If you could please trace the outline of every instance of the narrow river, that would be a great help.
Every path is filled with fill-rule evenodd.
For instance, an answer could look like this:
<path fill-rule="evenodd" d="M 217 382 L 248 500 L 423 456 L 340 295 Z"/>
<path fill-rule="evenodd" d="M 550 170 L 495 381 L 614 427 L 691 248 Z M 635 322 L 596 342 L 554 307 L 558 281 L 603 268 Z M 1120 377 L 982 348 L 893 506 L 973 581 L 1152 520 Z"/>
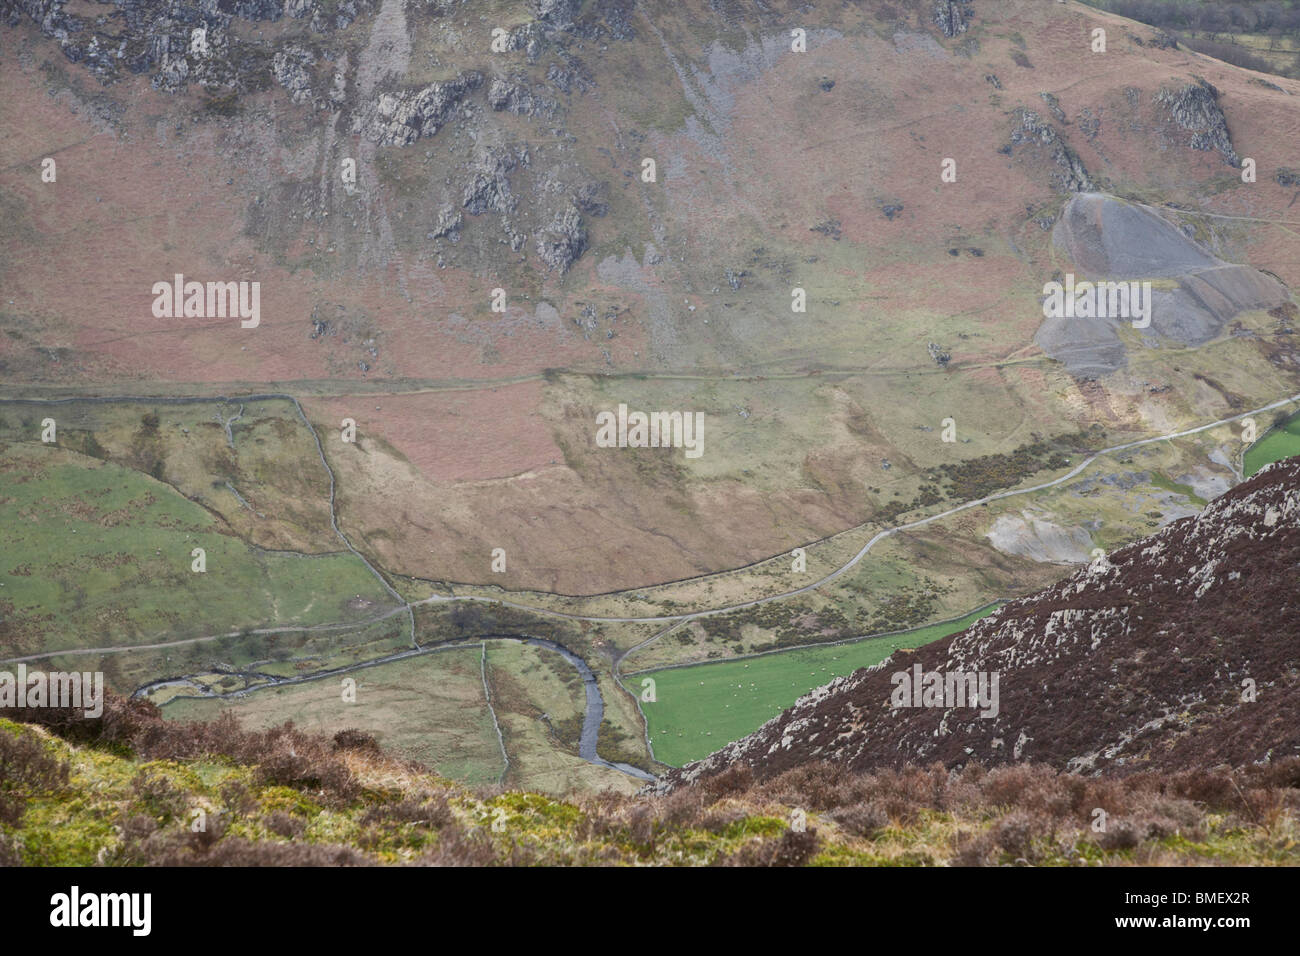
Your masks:
<path fill-rule="evenodd" d="M 603 698 L 595 675 L 583 659 L 558 643 L 536 638 L 524 638 L 524 643 L 548 649 L 558 653 L 576 668 L 584 683 L 586 702 L 584 721 L 580 739 L 579 756 L 590 763 L 610 768 L 649 782 L 654 782 L 656 778 L 644 770 L 624 763 L 607 761 L 597 756 L 597 749 L 599 729 L 603 720 L 604 706 Z"/>

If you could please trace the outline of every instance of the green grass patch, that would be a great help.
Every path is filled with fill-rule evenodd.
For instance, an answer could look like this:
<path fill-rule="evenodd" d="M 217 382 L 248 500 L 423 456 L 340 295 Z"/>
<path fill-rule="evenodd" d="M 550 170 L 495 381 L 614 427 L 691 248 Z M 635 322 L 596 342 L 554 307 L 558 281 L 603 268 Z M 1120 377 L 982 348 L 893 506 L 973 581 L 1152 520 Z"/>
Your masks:
<path fill-rule="evenodd" d="M 1209 503 L 1195 492 L 1191 486 L 1173 481 L 1161 473 L 1153 472 L 1151 480 L 1154 486 L 1185 496 L 1198 507 L 1203 507 Z"/>
<path fill-rule="evenodd" d="M 751 658 L 659 670 L 628 676 L 628 686 L 639 692 L 645 677 L 654 677 L 657 701 L 642 703 L 657 760 L 677 767 L 701 758 L 752 732 L 814 688 L 862 668 L 879 663 L 900 648 L 918 647 L 963 630 L 995 609 L 990 606 L 956 621 L 929 626 L 886 637 L 867 638 L 851 643 L 779 652 Z"/>
<path fill-rule="evenodd" d="M 1243 463 L 1245 477 L 1251 477 L 1268 464 L 1300 454 L 1300 412 L 1273 428 L 1246 450 Z"/>
<path fill-rule="evenodd" d="M 304 556 L 263 551 L 233 536 L 209 512 L 168 485 L 114 464 L 88 459 L 60 449 L 31 445 L 8 445 L 0 459 L 0 526 L 6 529 L 0 571 L 0 600 L 10 605 L 5 644 L 16 653 L 35 653 L 85 646 L 127 645 L 211 635 L 242 628 L 333 623 L 367 616 L 391 600 L 362 562 L 350 553 Z M 204 548 L 207 569 L 201 574 L 191 569 L 193 549 Z"/>

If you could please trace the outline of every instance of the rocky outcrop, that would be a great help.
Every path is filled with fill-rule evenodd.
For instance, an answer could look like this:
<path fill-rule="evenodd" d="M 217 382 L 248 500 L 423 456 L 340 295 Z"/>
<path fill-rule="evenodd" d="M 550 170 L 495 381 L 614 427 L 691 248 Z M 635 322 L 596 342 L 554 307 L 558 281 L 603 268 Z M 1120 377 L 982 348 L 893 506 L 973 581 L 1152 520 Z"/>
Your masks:
<path fill-rule="evenodd" d="M 487 101 L 494 111 L 505 111 L 518 115 L 537 117 L 544 117 L 553 115 L 558 105 L 555 101 L 535 92 L 524 77 L 518 76 L 508 79 L 498 77 L 493 79 L 488 88 Z"/>
<path fill-rule="evenodd" d="M 293 102 L 300 104 L 313 101 L 311 69 L 315 62 L 315 56 L 306 48 L 295 46 L 289 46 L 274 55 L 272 68 L 276 81 L 288 91 Z"/>
<path fill-rule="evenodd" d="M 538 19 L 558 28 L 564 28 L 572 25 L 581 5 L 581 0 L 529 0 L 528 5 L 531 11 Z"/>
<path fill-rule="evenodd" d="M 472 215 L 480 215 L 489 211 L 508 213 L 515 209 L 515 200 L 511 191 L 509 175 L 519 163 L 511 151 L 501 147 L 489 147 L 479 151 L 470 170 L 470 179 L 463 191 L 462 205 Z"/>
<path fill-rule="evenodd" d="M 371 0 L 339 0 L 327 17 L 311 0 L 253 0 L 114 0 L 103 5 L 109 15 L 91 18 L 67 12 L 65 0 L 0 0 L 0 16 L 15 24 L 24 13 L 35 22 L 43 34 L 56 42 L 67 59 L 82 66 L 107 85 L 129 75 L 150 74 L 153 88 L 177 94 L 195 83 L 208 91 L 239 92 L 264 88 L 268 78 L 287 86 L 297 102 L 311 100 L 292 65 L 298 57 L 288 49 L 295 41 L 265 39 L 231 28 L 237 21 L 267 22 L 313 15 L 312 28 L 321 33 L 343 28 L 371 8 Z"/>
<path fill-rule="evenodd" d="M 1044 90 L 1040 96 L 1058 123 L 1065 124 L 1068 122 L 1065 112 L 1061 107 L 1058 98 L 1053 94 Z"/>
<path fill-rule="evenodd" d="M 336 109 L 341 109 L 346 100 L 347 90 L 347 79 L 343 71 L 335 70 L 331 87 L 328 93 L 328 99 L 331 105 Z"/>
<path fill-rule="evenodd" d="M 233 2 L 216 4 L 217 9 L 230 13 L 237 18 L 252 21 L 277 21 L 282 17 L 284 4 L 281 0 L 233 0 Z"/>
<path fill-rule="evenodd" d="M 284 0 L 284 11 L 290 18 L 298 20 L 305 19 L 309 21 L 310 29 L 316 33 L 327 33 L 332 31 L 345 29 L 362 16 L 372 10 L 374 5 L 368 0 L 338 0 L 338 2 L 322 4 L 321 0 Z"/>
<path fill-rule="evenodd" d="M 567 66 L 562 66 L 553 62 L 547 69 L 547 80 L 555 89 L 567 94 L 576 91 L 583 94 L 595 86 L 595 81 L 589 70 L 575 57 L 570 57 Z"/>
<path fill-rule="evenodd" d="M 1095 187 L 1083 162 L 1073 150 L 1068 146 L 1055 127 L 1043 121 L 1038 113 L 1026 108 L 1020 108 L 1015 111 L 1016 124 L 1012 129 L 1010 147 L 1026 145 L 1043 149 L 1054 168 L 1051 175 L 1053 184 L 1064 192 L 1079 192 L 1092 191 Z"/>
<path fill-rule="evenodd" d="M 587 243 L 587 232 L 578 209 L 573 205 L 569 205 L 559 211 L 543 229 L 537 239 L 537 252 L 550 268 L 561 273 L 566 272 L 585 250 Z"/>
<path fill-rule="evenodd" d="M 449 206 L 445 206 L 440 210 L 437 222 L 428 237 L 432 239 L 441 238 L 447 238 L 453 242 L 458 241 L 460 229 L 463 223 L 463 216 L 461 212 Z"/>
<path fill-rule="evenodd" d="M 555 32 L 553 27 L 541 21 L 533 21 L 510 31 L 505 40 L 505 51 L 523 51 L 529 64 L 536 63 L 547 44 L 548 37 Z"/>
<path fill-rule="evenodd" d="M 356 124 L 357 128 L 367 139 L 380 145 L 408 145 L 422 138 L 433 136 L 452 116 L 467 94 L 481 85 L 484 78 L 478 71 L 467 71 L 448 81 L 434 83 L 422 88 L 397 92 L 383 92 L 363 111 Z"/>
<path fill-rule="evenodd" d="M 668 790 L 742 764 L 763 779 L 808 762 L 827 760 L 859 770 L 938 762 L 950 768 L 977 762 L 986 766 L 1031 761 L 1080 773 L 1246 766 L 1300 755 L 1300 505 L 1300 457 L 1275 464 L 1209 504 L 1199 516 L 1182 519 L 1083 568 L 1047 590 L 1003 607 L 963 632 L 819 687 L 752 735 L 668 776 L 659 788 Z M 912 674 L 925 673 L 999 676 L 996 713 L 933 699 L 921 706 L 899 706 L 897 674 Z"/>
<path fill-rule="evenodd" d="M 1150 45 L 1155 48 L 1160 49 L 1179 49 L 1178 43 L 1175 37 L 1165 31 L 1157 29 L 1150 40 Z"/>
<path fill-rule="evenodd" d="M 1219 103 L 1219 91 L 1204 79 L 1196 78 L 1195 82 L 1178 88 L 1163 88 L 1155 94 L 1155 103 L 1166 110 L 1170 119 L 1183 130 L 1192 133 L 1188 145 L 1197 150 L 1217 150 L 1223 157 L 1226 164 L 1239 168 L 1240 159 L 1233 145 L 1225 116 Z"/>
<path fill-rule="evenodd" d="M 378 92 L 373 100 L 359 104 L 347 103 L 347 76 L 314 76 L 317 66 L 339 56 L 339 44 L 313 42 L 299 31 L 279 31 L 264 37 L 260 31 L 231 29 L 236 22 L 306 21 L 312 33 L 328 34 L 345 29 L 378 6 L 375 0 L 104 0 L 105 16 L 87 16 L 83 6 L 68 7 L 67 0 L 0 0 L 0 18 L 16 25 L 25 14 L 58 45 L 69 61 L 82 65 L 106 85 L 132 74 L 148 74 L 155 89 L 176 95 L 194 84 L 232 104 L 231 95 L 259 91 L 273 84 L 283 87 L 296 104 L 343 110 L 355 105 L 354 130 L 380 145 L 407 145 L 436 133 L 452 115 L 457 104 L 483 81 L 481 74 L 468 70 L 454 79 L 421 88 Z M 547 81 L 559 92 L 586 92 L 595 80 L 568 47 L 570 39 L 632 39 L 632 5 L 624 0 L 602 0 L 585 6 L 578 0 L 529 0 L 534 19 L 513 28 L 507 36 L 506 49 L 523 51 L 531 64 L 547 49 L 556 55 L 547 70 Z M 529 117 L 552 118 L 559 106 L 540 84 L 520 74 L 493 79 L 486 95 L 492 109 Z M 442 16 L 452 7 L 446 0 L 431 0 L 423 5 L 427 15 Z"/>
<path fill-rule="evenodd" d="M 579 185 L 573 192 L 573 202 L 582 213 L 597 217 L 604 217 L 608 212 L 609 206 L 605 200 L 606 188 L 605 184 L 592 181 L 588 181 Z"/>
<path fill-rule="evenodd" d="M 939 27 L 946 37 L 952 38 L 966 31 L 973 14 L 971 0 L 935 0 L 933 8 L 933 20 Z"/>

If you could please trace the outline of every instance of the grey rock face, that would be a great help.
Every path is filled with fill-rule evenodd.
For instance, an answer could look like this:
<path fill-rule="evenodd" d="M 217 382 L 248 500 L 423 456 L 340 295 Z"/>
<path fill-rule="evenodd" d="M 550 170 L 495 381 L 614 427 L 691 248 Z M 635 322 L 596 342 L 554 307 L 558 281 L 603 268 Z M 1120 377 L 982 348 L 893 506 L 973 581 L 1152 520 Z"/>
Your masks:
<path fill-rule="evenodd" d="M 342 108 L 346 98 L 347 85 L 346 76 L 341 72 L 335 70 L 332 86 L 328 94 L 329 101 L 334 108 Z"/>
<path fill-rule="evenodd" d="M 310 102 L 313 100 L 311 67 L 315 64 L 315 57 L 309 50 L 296 46 L 289 46 L 274 55 L 272 71 L 276 81 L 288 91 L 293 102 L 298 104 Z"/>
<path fill-rule="evenodd" d="M 43 34 L 57 42 L 68 61 L 82 65 L 106 85 L 131 74 L 150 74 L 154 88 L 176 94 L 195 82 L 210 91 L 235 92 L 261 88 L 269 72 L 273 74 L 273 55 L 286 49 L 283 41 L 257 39 L 231 31 L 234 21 L 275 22 L 287 13 L 296 18 L 319 11 L 312 0 L 273 0 L 112 0 L 103 4 L 108 16 L 92 17 L 67 13 L 65 0 L 0 0 L 0 14 L 15 24 L 22 13 L 33 19 Z M 334 18 L 320 28 L 328 31 L 370 9 L 373 0 L 341 0 Z"/>
<path fill-rule="evenodd" d="M 516 77 L 508 80 L 499 77 L 494 79 L 489 86 L 487 94 L 488 103 L 496 111 L 505 111 L 518 115 L 537 117 L 552 115 L 558 105 L 555 101 L 533 92 L 524 78 Z"/>
<path fill-rule="evenodd" d="M 468 93 L 482 84 L 484 76 L 476 71 L 468 71 L 451 80 L 430 85 L 416 90 L 383 93 L 364 110 L 356 125 L 365 137 L 379 145 L 408 145 L 423 137 L 433 136 L 449 119 Z"/>
<path fill-rule="evenodd" d="M 1059 100 L 1055 95 L 1049 92 L 1044 91 L 1039 94 L 1058 123 L 1067 124 L 1067 119 L 1066 114 L 1060 105 Z"/>
<path fill-rule="evenodd" d="M 1150 41 L 1150 45 L 1158 49 L 1178 49 L 1178 45 L 1177 41 L 1173 36 L 1162 30 L 1157 29 Z"/>
<path fill-rule="evenodd" d="M 518 165 L 514 154 L 504 148 L 492 147 L 480 151 L 470 170 L 471 177 L 463 192 L 463 206 L 472 215 L 480 215 L 490 210 L 504 214 L 514 211 L 516 203 L 511 191 L 509 174 Z"/>
<path fill-rule="evenodd" d="M 605 190 L 605 184 L 589 181 L 583 183 L 574 191 L 573 198 L 574 203 L 582 213 L 597 217 L 604 217 L 608 212 L 608 203 L 604 200 Z"/>
<path fill-rule="evenodd" d="M 1100 116 L 1094 114 L 1091 109 L 1085 107 L 1079 111 L 1077 119 L 1079 128 L 1090 142 L 1095 141 L 1100 132 L 1101 124 Z"/>
<path fill-rule="evenodd" d="M 554 26 L 562 28 L 572 25 L 581 5 L 581 0 L 529 0 L 529 8 L 538 19 L 545 21 Z"/>
<path fill-rule="evenodd" d="M 558 212 L 548 225 L 544 227 L 537 240 L 537 252 L 551 269 L 564 273 L 584 253 L 587 242 L 587 233 L 578 209 L 571 204 Z"/>
<path fill-rule="evenodd" d="M 595 84 L 594 78 L 581 62 L 574 56 L 565 68 L 553 62 L 548 68 L 547 80 L 553 87 L 566 94 L 575 90 L 580 93 L 584 93 L 593 88 Z"/>
<path fill-rule="evenodd" d="M 1016 111 L 1017 125 L 1012 129 L 1011 146 L 1036 144 L 1045 148 L 1056 168 L 1052 175 L 1053 183 L 1065 192 L 1088 192 L 1095 188 L 1086 168 L 1078 156 L 1065 142 L 1053 126 L 1042 121 L 1040 116 L 1033 110 L 1021 108 Z"/>
<path fill-rule="evenodd" d="M 555 34 L 556 26 L 541 20 L 536 20 L 516 28 L 508 34 L 505 45 L 507 51 L 524 51 L 529 63 L 535 63 L 545 47 L 548 35 Z"/>
<path fill-rule="evenodd" d="M 334 30 L 342 30 L 347 28 L 360 16 L 371 9 L 371 5 L 365 0 L 340 0 L 335 8 L 332 16 L 318 5 L 313 5 L 310 27 L 314 32 L 324 33 Z"/>
<path fill-rule="evenodd" d="M 1193 134 L 1189 144 L 1194 150 L 1218 150 L 1228 165 L 1240 166 L 1240 159 L 1232 143 L 1226 119 L 1218 101 L 1220 92 L 1205 80 L 1197 78 L 1195 82 L 1177 89 L 1161 89 L 1155 96 L 1156 103 L 1167 110 L 1171 119 L 1182 129 Z"/>
<path fill-rule="evenodd" d="M 935 0 L 933 11 L 933 19 L 947 37 L 951 38 L 967 31 L 973 12 L 970 0 Z"/>
<path fill-rule="evenodd" d="M 446 205 L 440 210 L 438 220 L 429 237 L 434 238 L 448 238 L 455 243 L 459 238 L 459 232 L 463 222 L 463 216 L 460 211 Z"/>
<path fill-rule="evenodd" d="M 222 2 L 209 4 L 214 9 L 229 13 L 238 18 L 253 21 L 278 21 L 283 14 L 284 5 L 282 0 L 234 0 L 233 3 Z"/>

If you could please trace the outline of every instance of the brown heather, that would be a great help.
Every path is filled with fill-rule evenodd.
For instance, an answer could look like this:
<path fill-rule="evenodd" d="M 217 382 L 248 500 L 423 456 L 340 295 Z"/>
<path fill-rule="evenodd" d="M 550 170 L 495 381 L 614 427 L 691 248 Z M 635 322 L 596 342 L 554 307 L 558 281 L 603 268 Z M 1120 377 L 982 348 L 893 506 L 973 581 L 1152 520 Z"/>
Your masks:
<path fill-rule="evenodd" d="M 46 819 L 33 809 L 61 798 L 82 802 L 99 788 L 79 793 L 69 781 L 69 762 L 79 769 L 96 759 L 135 762 L 136 769 L 117 806 L 112 837 L 93 861 L 109 865 L 346 866 L 400 863 L 437 866 L 691 864 L 747 866 L 905 862 L 954 865 L 1124 863 L 1294 862 L 1300 821 L 1300 757 L 1244 768 L 1083 777 L 1032 764 L 947 770 L 939 763 L 866 772 L 814 761 L 761 780 L 744 764 L 663 795 L 587 794 L 564 801 L 494 787 L 475 792 L 447 784 L 347 733 L 328 739 L 285 727 L 250 733 L 229 717 L 206 724 L 167 724 L 148 708 L 111 697 L 102 720 L 49 721 L 78 744 L 70 762 L 53 756 L 63 744 L 37 728 L 0 724 L 0 788 L 5 815 L 0 824 L 0 864 L 36 863 L 22 854 L 23 836 Z M 215 760 L 246 776 L 199 794 L 189 765 Z M 198 803 L 208 806 L 206 829 L 191 832 L 188 813 Z M 511 824 L 499 835 L 490 828 L 495 806 L 508 810 Z M 1091 829 L 1098 809 L 1108 814 L 1104 832 Z M 796 808 L 806 816 L 806 830 L 790 826 Z M 325 839 L 321 821 L 344 838 Z"/>

